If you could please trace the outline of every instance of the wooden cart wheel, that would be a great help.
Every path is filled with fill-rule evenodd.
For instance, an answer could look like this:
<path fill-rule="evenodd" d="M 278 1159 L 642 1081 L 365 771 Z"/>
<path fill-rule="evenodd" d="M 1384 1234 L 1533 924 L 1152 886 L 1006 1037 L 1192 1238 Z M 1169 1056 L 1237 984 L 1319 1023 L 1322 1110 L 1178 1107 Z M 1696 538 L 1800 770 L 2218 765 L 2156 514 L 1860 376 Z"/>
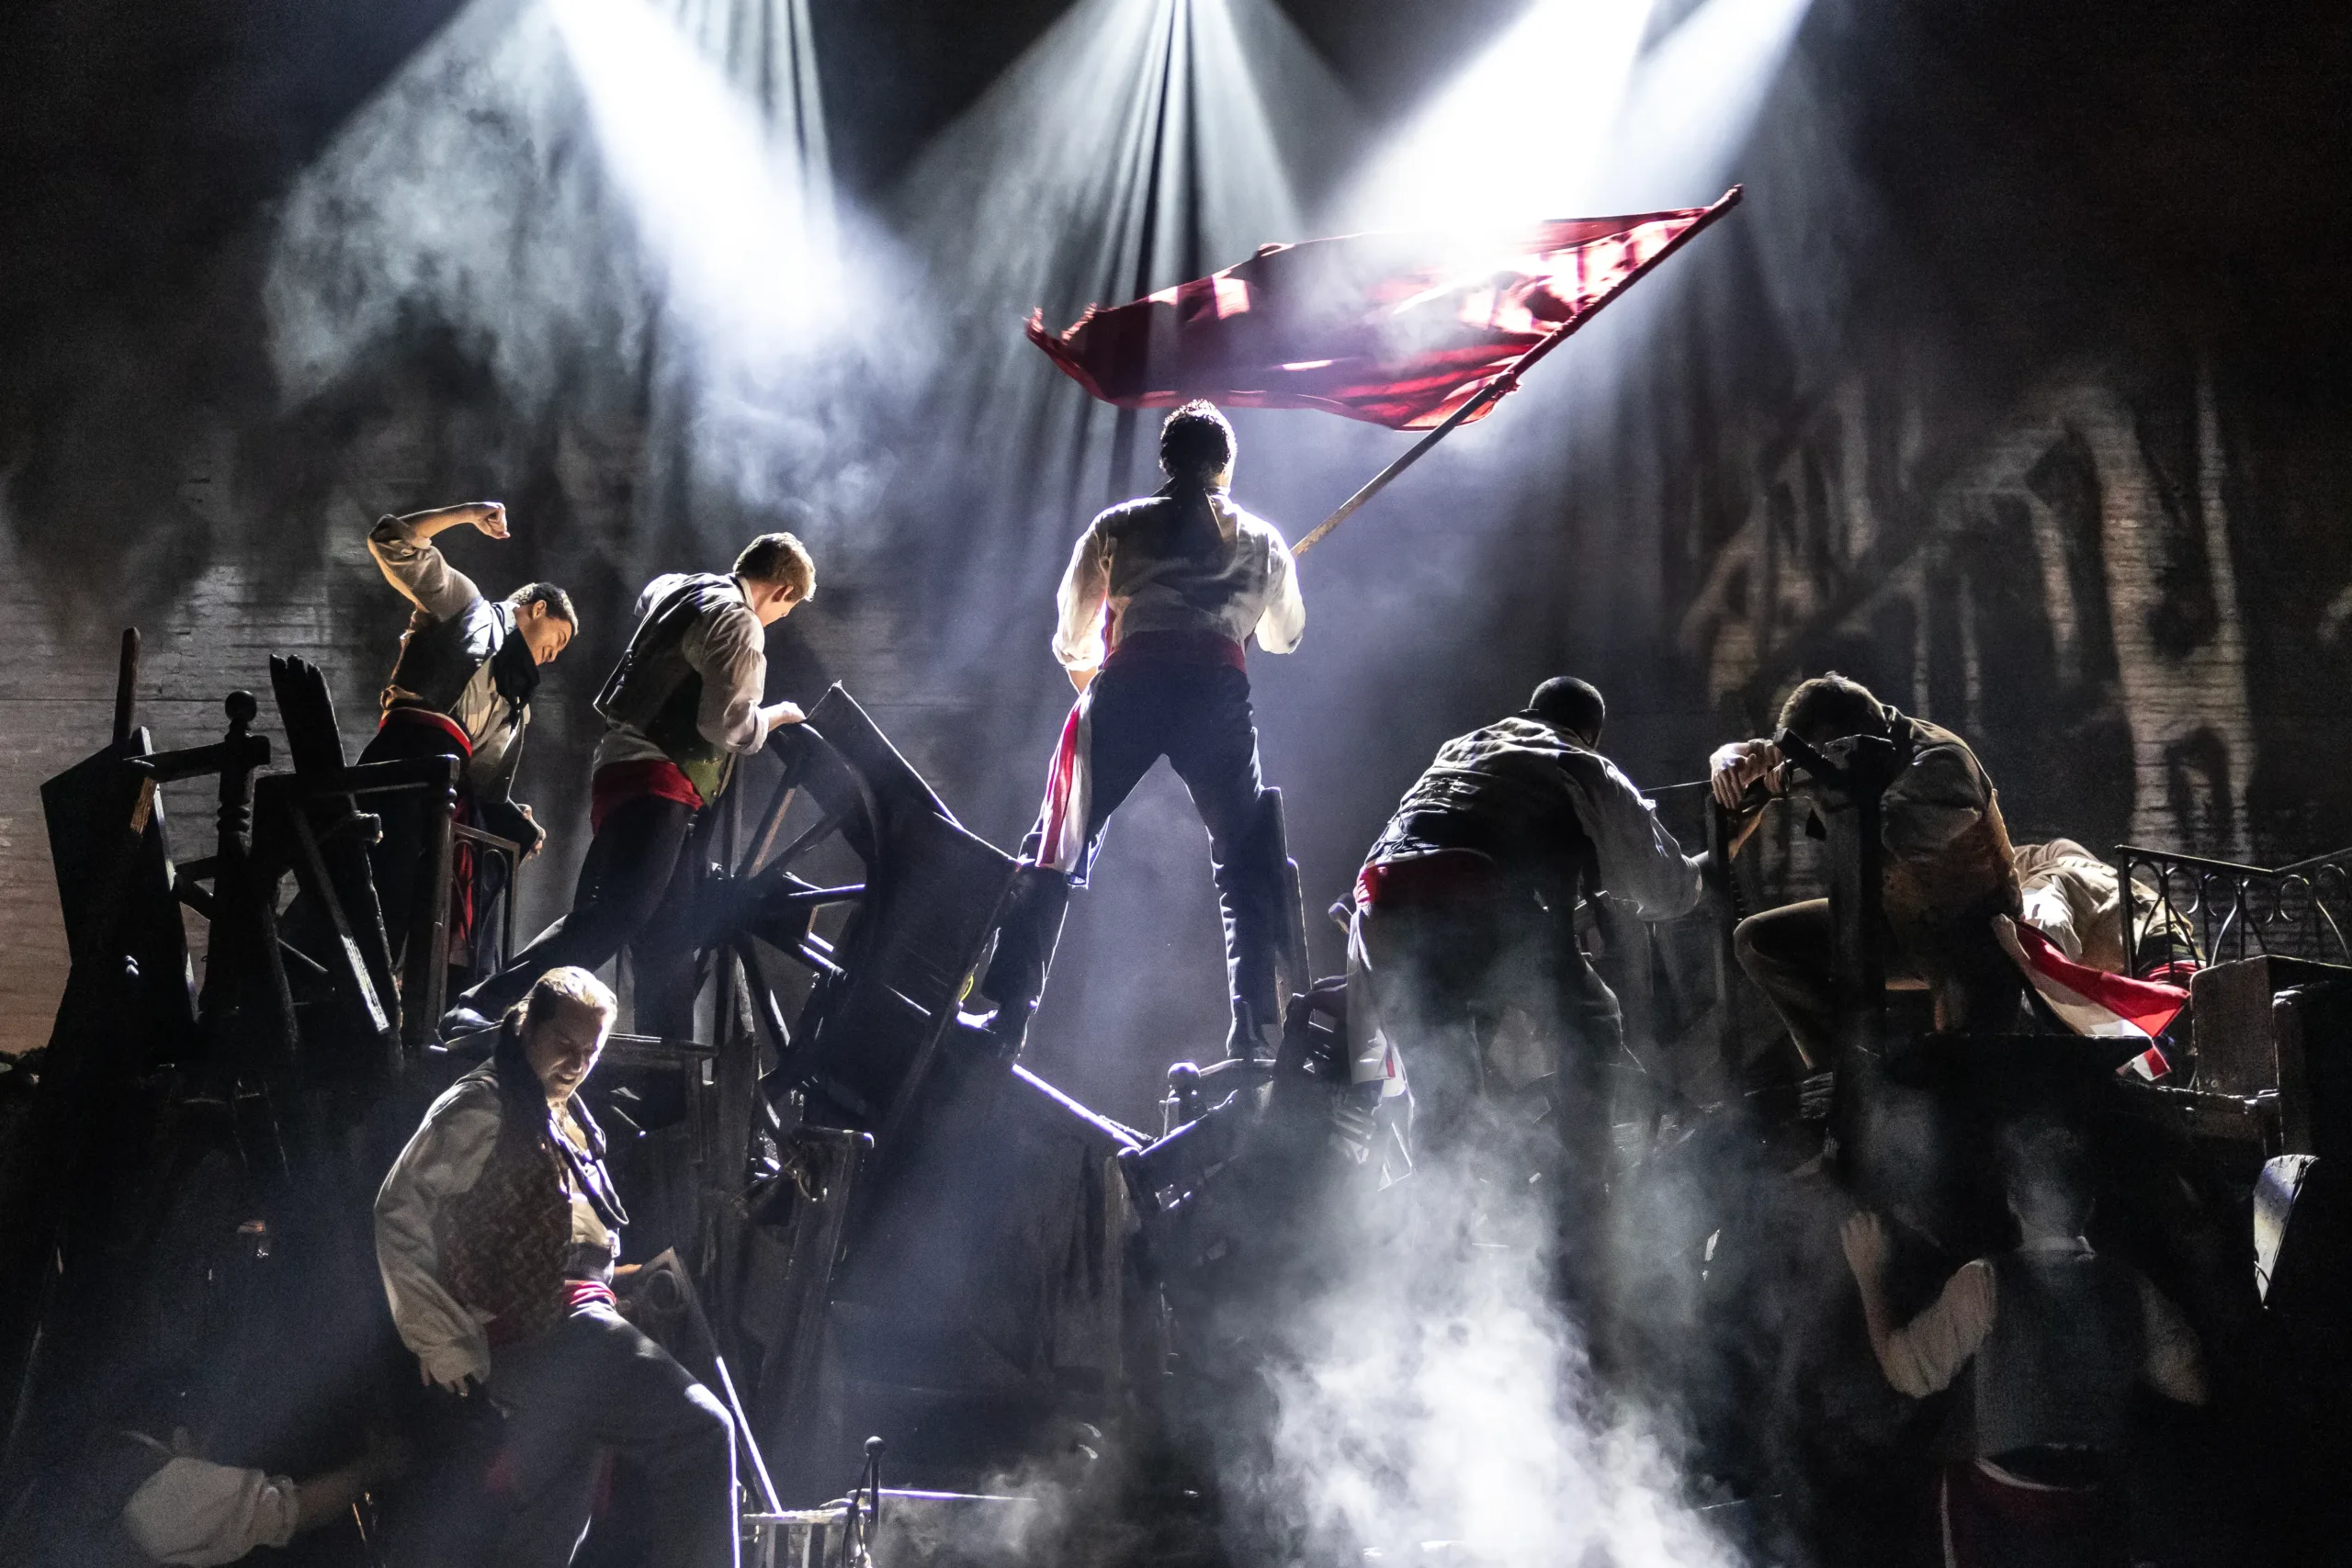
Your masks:
<path fill-rule="evenodd" d="M 763 942 L 816 976 L 803 1017 L 804 1023 L 820 1020 L 831 994 L 859 962 L 871 922 L 861 918 L 864 907 L 878 896 L 881 812 L 867 783 L 813 724 L 793 726 L 785 769 L 731 872 L 730 941 L 751 983 L 754 1010 L 788 1071 L 796 1041 L 760 951 Z M 852 786 L 844 798 L 778 845 L 787 816 L 812 767 L 830 765 Z M 857 858 L 865 874 L 856 883 L 815 881 L 807 873 L 825 859 L 838 860 L 837 845 Z M 830 941 L 816 929 L 821 912 L 843 905 L 852 909 L 837 938 Z"/>

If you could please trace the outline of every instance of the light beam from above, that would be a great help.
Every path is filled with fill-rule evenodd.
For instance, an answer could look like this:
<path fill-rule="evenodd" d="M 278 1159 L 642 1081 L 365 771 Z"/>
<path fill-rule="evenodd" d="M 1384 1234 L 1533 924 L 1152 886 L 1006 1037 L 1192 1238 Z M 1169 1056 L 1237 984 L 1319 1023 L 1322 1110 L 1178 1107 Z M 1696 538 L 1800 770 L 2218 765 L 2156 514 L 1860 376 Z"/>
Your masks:
<path fill-rule="evenodd" d="M 1581 215 L 1579 203 L 1598 172 L 1650 15 L 1650 0 L 1537 0 L 1398 134 L 1371 158 L 1335 209 L 1336 228 L 1507 229 L 1543 220 Z"/>
<path fill-rule="evenodd" d="M 1344 128 L 1347 113 L 1329 73 L 1269 0 L 1080 0 L 924 151 L 891 202 L 901 231 L 930 265 L 933 298 L 956 321 L 957 343 L 933 394 L 941 420 L 984 433 L 969 446 L 975 462 L 1002 453 L 1005 472 L 977 488 L 1011 513 L 985 536 L 1060 556 L 1075 523 L 1111 487 L 1115 416 L 1054 376 L 1021 338 L 1021 321 L 1038 306 L 1058 328 L 1090 303 L 1115 304 L 1242 258 L 1264 242 L 1302 236 L 1289 149 L 1279 141 L 1274 118 L 1301 102 L 1317 107 L 1325 129 Z M 1132 466 L 1147 466 L 1139 439 Z"/>
<path fill-rule="evenodd" d="M 705 352 L 749 368 L 823 349 L 854 314 L 833 235 L 829 181 L 808 169 L 797 132 L 779 139 L 760 109 L 677 26 L 641 0 L 548 0 L 551 13 L 582 90 L 608 173 L 628 204 L 643 246 L 663 269 L 672 310 L 696 333 Z"/>

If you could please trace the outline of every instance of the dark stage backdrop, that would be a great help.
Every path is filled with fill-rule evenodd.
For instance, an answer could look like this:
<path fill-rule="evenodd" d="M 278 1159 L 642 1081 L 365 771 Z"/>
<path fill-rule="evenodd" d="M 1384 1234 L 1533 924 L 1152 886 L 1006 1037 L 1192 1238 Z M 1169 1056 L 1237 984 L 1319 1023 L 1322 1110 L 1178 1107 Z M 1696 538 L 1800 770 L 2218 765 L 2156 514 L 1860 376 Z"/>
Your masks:
<path fill-rule="evenodd" d="M 588 91 L 542 47 L 567 11 L 510 0 L 335 7 L 203 0 L 165 7 L 52 0 L 14 9 L 0 55 L 0 1049 L 41 1043 L 64 965 L 35 786 L 104 738 L 118 628 L 148 632 L 142 715 L 167 745 L 209 739 L 231 686 L 262 687 L 273 649 L 324 662 L 356 749 L 402 616 L 360 546 L 374 514 L 489 493 L 508 502 L 516 540 L 451 539 L 451 554 L 496 592 L 535 576 L 567 583 L 586 622 L 538 707 L 522 787 L 556 836 L 525 897 L 534 919 L 560 908 L 584 840 L 590 695 L 624 636 L 628 598 L 654 570 L 717 567 L 757 526 L 805 527 L 821 560 L 819 601 L 775 639 L 775 690 L 805 700 L 844 680 L 975 829 L 1010 847 L 1027 825 L 1068 690 L 1046 651 L 1054 575 L 1101 489 L 1064 449 L 1086 411 L 1013 333 L 1028 303 L 1064 321 L 1097 296 L 1037 235 L 1086 221 L 1089 186 L 1021 193 L 1021 124 L 990 90 L 1071 7 L 813 1 L 814 53 L 837 192 L 898 317 L 782 391 L 704 374 L 718 352 L 681 325 L 695 245 L 630 217 L 628 178 L 602 176 Z M 2269 863 L 2352 842 L 2352 537 L 2340 105 L 2346 23 L 2272 11 L 2256 32 L 2209 6 L 1817 2 L 1729 166 L 1749 203 L 1308 561 L 1306 647 L 1254 664 L 1270 779 L 1285 789 L 1312 910 L 1340 894 L 1389 805 L 1441 739 L 1510 709 L 1546 673 L 1583 672 L 1612 697 L 1612 749 L 1646 782 L 1694 777 L 1719 739 L 1759 731 L 1793 678 L 1832 665 L 1980 741 L 2018 836 L 2149 842 Z M 1163 1066 L 1222 1037 L 1220 964 L 1203 834 L 1164 772 L 1138 792 L 1078 905 L 1033 1055 L 1046 1073 L 1124 1119 L 1146 1121 Z M 1519 6 L 1295 0 L 1242 29 L 1301 226 L 1383 127 L 1408 114 Z M 1298 534 L 1397 445 L 1306 413 L 1247 416 L 1238 498 Z M 1242 203 L 1194 226 L 1210 266 L 1266 238 Z M 1806 867 L 1786 842 L 1765 848 L 1792 887 Z M 1719 186 L 1624 205 L 1704 201 Z"/>

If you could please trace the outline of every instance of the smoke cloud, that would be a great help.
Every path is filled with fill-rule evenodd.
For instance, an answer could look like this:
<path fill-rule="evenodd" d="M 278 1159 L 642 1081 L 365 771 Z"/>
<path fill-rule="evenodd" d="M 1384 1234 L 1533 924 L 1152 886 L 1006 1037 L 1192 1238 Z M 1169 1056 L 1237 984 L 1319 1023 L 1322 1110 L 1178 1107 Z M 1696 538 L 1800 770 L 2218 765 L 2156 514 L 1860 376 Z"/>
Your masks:
<path fill-rule="evenodd" d="M 475 1 L 346 125 L 281 202 L 264 288 L 273 361 L 288 406 L 349 397 L 423 340 L 447 343 L 475 400 L 493 409 L 494 467 L 516 472 L 556 447 L 569 489 L 600 465 L 629 496 L 603 547 L 628 579 L 674 566 L 679 531 L 720 548 L 783 508 L 822 545 L 867 544 L 909 382 L 931 363 L 928 346 L 895 319 L 887 353 L 876 333 L 901 267 L 889 243 L 839 208 L 808 127 L 814 82 L 791 67 L 806 32 L 756 41 L 786 62 L 752 62 L 775 101 L 762 103 L 735 80 L 737 63 L 645 0 Z"/>
<path fill-rule="evenodd" d="M 1552 1301 L 1551 1213 L 1539 1184 L 1443 1160 L 1425 1163 L 1397 1192 L 1413 1211 L 1402 1245 L 1361 1246 L 1330 1291 L 1299 1315 L 1291 1361 L 1270 1376 L 1277 1414 L 1261 1497 L 1268 1508 L 1291 1511 L 1305 1562 L 1439 1562 L 1490 1568 L 1731 1564 L 1738 1560 L 1689 1508 L 1661 1425 L 1651 1416 L 1611 1395 L 1596 1377 L 1583 1333 Z"/>

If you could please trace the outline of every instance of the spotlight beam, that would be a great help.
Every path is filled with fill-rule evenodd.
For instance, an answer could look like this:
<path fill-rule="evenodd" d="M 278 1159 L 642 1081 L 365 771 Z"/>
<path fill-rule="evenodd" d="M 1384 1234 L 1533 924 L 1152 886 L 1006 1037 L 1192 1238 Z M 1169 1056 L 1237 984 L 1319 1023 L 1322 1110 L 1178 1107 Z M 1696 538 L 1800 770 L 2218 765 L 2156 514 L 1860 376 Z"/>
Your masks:
<path fill-rule="evenodd" d="M 1133 285 L 1136 299 L 1152 292 L 1160 221 L 1161 189 L 1169 155 L 1169 121 L 1181 85 L 1184 99 L 1180 129 L 1183 200 L 1182 211 L 1180 279 L 1199 276 L 1201 265 L 1199 156 L 1197 125 L 1198 85 L 1192 66 L 1192 9 L 1189 0 L 1170 0 L 1153 133 L 1149 148 Z M 1115 418 L 1106 484 L 1105 504 L 1116 503 L 1129 487 L 1138 421 L 1137 410 L 1122 408 Z"/>

